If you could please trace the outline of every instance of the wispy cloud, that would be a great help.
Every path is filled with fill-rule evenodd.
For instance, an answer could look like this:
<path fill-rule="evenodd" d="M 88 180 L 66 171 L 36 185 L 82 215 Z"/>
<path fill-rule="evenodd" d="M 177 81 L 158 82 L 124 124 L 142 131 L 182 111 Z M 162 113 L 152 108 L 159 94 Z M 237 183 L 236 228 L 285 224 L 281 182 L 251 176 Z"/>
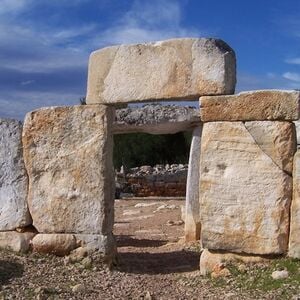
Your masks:
<path fill-rule="evenodd" d="M 48 22 L 41 22 L 32 17 L 28 18 L 27 15 L 41 8 L 41 2 L 30 0 L 0 0 L 0 109 L 1 115 L 22 118 L 26 112 L 37 107 L 67 104 L 76 104 L 80 96 L 83 96 L 85 92 L 88 58 L 91 51 L 109 45 L 123 43 L 131 43 L 160 40 L 173 37 L 192 36 L 198 36 L 202 33 L 197 29 L 183 25 L 183 10 L 185 1 L 155 0 L 150 2 L 138 0 L 133 1 L 129 9 L 119 15 L 118 19 L 104 27 L 102 22 L 97 23 L 89 20 L 76 22 L 75 26 L 58 21 L 65 18 L 61 8 L 79 9 L 80 5 L 87 4 L 90 0 L 43 0 L 43 6 L 53 9 L 60 8 L 54 12 L 55 27 Z M 108 9 L 111 2 L 107 0 L 101 0 L 101 9 Z"/>
<path fill-rule="evenodd" d="M 268 72 L 265 74 L 257 75 L 253 74 L 245 73 L 238 74 L 237 87 L 237 92 L 261 89 L 281 89 L 285 90 L 294 89 L 299 89 L 299 81 L 294 79 L 297 79 L 298 75 L 300 81 L 300 74 L 295 73 L 287 72 L 283 74 L 279 74 L 272 72 Z"/>
<path fill-rule="evenodd" d="M 119 20 L 115 26 L 110 27 L 103 32 L 100 38 L 95 38 L 94 45 L 108 44 L 137 43 L 160 40 L 177 37 L 188 37 L 205 35 L 205 32 L 195 28 L 182 25 L 183 13 L 183 8 L 179 1 L 169 1 L 171 0 L 161 1 L 155 0 L 150 2 L 142 1 L 134 1 L 134 2 L 130 10 Z"/>
<path fill-rule="evenodd" d="M 300 65 L 300 57 L 298 57 L 294 58 L 286 59 L 285 62 L 289 64 Z"/>
<path fill-rule="evenodd" d="M 0 15 L 9 14 L 13 14 L 17 13 L 22 10 L 32 2 L 31 0 L 0 0 Z"/>
<path fill-rule="evenodd" d="M 295 72 L 285 72 L 282 76 L 287 79 L 293 81 L 300 83 L 300 74 Z"/>

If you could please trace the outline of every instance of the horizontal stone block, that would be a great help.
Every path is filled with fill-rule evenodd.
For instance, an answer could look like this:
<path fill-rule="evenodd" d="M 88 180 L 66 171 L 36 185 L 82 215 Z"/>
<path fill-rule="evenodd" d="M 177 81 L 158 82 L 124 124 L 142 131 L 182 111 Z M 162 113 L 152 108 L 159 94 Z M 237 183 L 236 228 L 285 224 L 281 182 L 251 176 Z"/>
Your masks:
<path fill-rule="evenodd" d="M 34 225 L 40 233 L 77 233 L 100 234 L 111 233 L 113 224 L 113 205 L 114 183 L 112 161 L 112 148 L 113 144 L 112 133 L 113 109 L 102 105 L 84 105 L 69 107 L 55 107 L 38 110 L 27 114 L 24 125 L 23 138 L 25 162 L 30 180 L 28 198 L 28 202 Z"/>
<path fill-rule="evenodd" d="M 1 232 L 0 233 L 0 249 L 10 250 L 10 251 L 26 253 L 30 249 L 30 245 L 31 241 L 36 234 L 36 233 L 31 232 L 27 232 L 21 233 L 14 231 L 3 231 Z"/>
<path fill-rule="evenodd" d="M 46 254 L 52 254 L 60 256 L 64 256 L 69 254 L 72 250 L 76 248 L 76 239 L 74 235 L 70 234 L 38 234 L 33 238 L 32 243 L 33 247 L 33 251 Z"/>
<path fill-rule="evenodd" d="M 18 227 L 24 227 L 31 224 L 31 218 L 29 214 L 27 203 L 28 178 L 23 159 L 22 140 L 22 125 L 20 121 L 7 119 L 0 119 L 0 231 L 14 230 Z"/>
<path fill-rule="evenodd" d="M 230 265 L 234 264 L 236 265 L 241 264 L 245 264 L 264 263 L 269 261 L 268 257 L 257 256 L 253 256 L 233 253 L 219 252 L 212 252 L 205 248 L 200 257 L 200 274 L 204 276 L 208 275 L 212 273 L 221 266 L 226 267 L 226 265 Z"/>
<path fill-rule="evenodd" d="M 114 238 L 112 234 L 106 235 L 80 234 L 58 234 L 52 233 L 50 234 L 38 234 L 33 238 L 32 243 L 33 247 L 33 251 L 46 254 L 52 254 L 60 256 L 64 256 L 69 254 L 73 250 L 79 247 L 85 248 L 87 252 L 91 252 L 98 251 L 104 255 L 108 258 L 113 258 L 116 253 L 116 243 Z"/>
<path fill-rule="evenodd" d="M 200 174 L 200 206 L 201 236 L 203 247 L 213 250 L 224 250 L 230 252 L 264 255 L 286 253 L 288 244 L 289 226 L 289 212 L 292 193 L 292 177 L 286 170 L 292 171 L 290 163 L 295 151 L 295 140 L 291 138 L 293 123 L 285 122 L 259 121 L 261 122 L 210 122 L 204 124 L 201 145 Z"/>
<path fill-rule="evenodd" d="M 194 107 L 189 107 L 170 105 L 152 105 L 154 104 L 136 108 L 130 107 L 116 110 L 116 118 L 113 127 L 114 134 L 132 133 L 139 132 L 153 134 L 170 134 L 190 130 L 200 125 L 200 111 Z"/>
<path fill-rule="evenodd" d="M 195 99 L 202 95 L 232 94 L 235 88 L 236 78 L 236 67 L 234 51 L 225 43 L 221 40 L 200 38 L 187 38 L 185 39 L 175 39 L 152 43 L 129 45 L 120 45 L 101 49 L 92 53 L 89 62 L 87 97 L 87 104 L 101 103 L 110 104 L 166 99 L 179 100 Z"/>
<path fill-rule="evenodd" d="M 299 120 L 299 108 L 300 92 L 296 91 L 272 90 L 259 90 L 257 91 L 243 92 L 236 95 L 222 96 L 205 96 L 200 98 L 200 103 L 201 107 L 200 112 L 202 122 L 217 121 L 240 121 L 273 120 Z"/>

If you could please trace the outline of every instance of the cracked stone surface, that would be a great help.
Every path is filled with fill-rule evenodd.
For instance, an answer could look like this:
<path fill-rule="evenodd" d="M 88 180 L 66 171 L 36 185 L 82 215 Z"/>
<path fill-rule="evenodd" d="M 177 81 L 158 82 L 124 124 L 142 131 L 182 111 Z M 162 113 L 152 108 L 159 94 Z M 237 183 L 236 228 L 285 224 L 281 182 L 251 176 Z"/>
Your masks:
<path fill-rule="evenodd" d="M 274 254 L 285 253 L 287 249 L 289 228 L 289 212 L 292 193 L 292 178 L 288 173 L 291 169 L 291 163 L 295 148 L 294 123 L 284 122 L 267 122 L 213 122 L 204 124 L 201 144 L 200 177 L 200 201 L 201 235 L 203 247 L 213 250 L 223 250 L 240 253 L 257 254 Z"/>
<path fill-rule="evenodd" d="M 200 124 L 200 111 L 194 107 L 188 107 L 172 105 L 147 104 L 142 107 L 130 107 L 116 110 L 116 114 L 115 121 L 113 126 L 114 134 L 137 132 L 142 132 L 152 134 L 169 134 L 192 129 Z"/>
<path fill-rule="evenodd" d="M 52 107 L 34 111 L 26 115 L 23 133 L 24 156 L 29 178 L 29 185 L 28 202 L 34 225 L 40 233 L 70 233 L 111 234 L 113 223 L 113 200 L 114 186 L 112 160 L 112 132 L 113 110 L 107 106 L 97 105 L 85 106 L 59 107 Z"/>
<path fill-rule="evenodd" d="M 89 62 L 87 97 L 87 104 L 101 103 L 106 104 L 159 100 L 163 99 L 184 100 L 196 99 L 201 95 L 210 95 L 231 94 L 235 91 L 236 71 L 235 53 L 225 42 L 216 39 L 194 38 L 182 38 L 150 43 L 131 45 L 120 45 L 101 49 L 92 53 Z"/>
<path fill-rule="evenodd" d="M 293 195 L 291 207 L 291 214 L 290 229 L 289 248 L 289 253 L 288 251 L 289 257 L 300 258 L 300 234 L 299 236 L 300 228 L 300 151 L 298 150 L 294 156 L 293 179 Z"/>
<path fill-rule="evenodd" d="M 31 217 L 30 217 L 26 201 L 28 185 L 28 178 L 24 163 L 23 156 L 21 134 L 22 136 L 22 125 L 20 121 L 9 119 L 0 119 L 0 231 L 13 230 L 19 227 L 24 227 L 31 224 Z"/>

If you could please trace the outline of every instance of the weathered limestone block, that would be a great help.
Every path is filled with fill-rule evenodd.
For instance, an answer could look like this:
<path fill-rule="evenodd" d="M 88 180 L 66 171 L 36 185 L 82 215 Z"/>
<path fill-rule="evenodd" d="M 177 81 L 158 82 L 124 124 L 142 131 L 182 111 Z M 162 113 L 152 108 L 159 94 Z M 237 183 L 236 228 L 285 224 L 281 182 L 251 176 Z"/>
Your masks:
<path fill-rule="evenodd" d="M 0 232 L 0 249 L 4 249 L 16 252 L 20 252 L 25 253 L 30 249 L 30 245 L 31 241 L 36 234 L 36 233 L 31 232 L 27 232 L 21 233 L 14 231 L 2 231 L 4 232 Z"/>
<path fill-rule="evenodd" d="M 31 217 L 30 217 L 26 201 L 28 185 L 28 179 L 24 164 L 22 149 L 22 142 L 21 138 L 22 134 L 22 125 L 20 121 L 5 119 L 0 119 L 0 231 L 13 230 L 18 227 L 25 227 L 31 223 Z"/>
<path fill-rule="evenodd" d="M 294 157 L 293 180 L 293 194 L 291 206 L 290 232 L 289 243 L 289 247 L 288 256 L 295 258 L 300 258 L 300 151 L 298 150 Z"/>
<path fill-rule="evenodd" d="M 201 253 L 200 260 L 200 274 L 205 276 L 208 275 L 222 265 L 225 267 L 227 263 L 228 264 L 238 264 L 240 263 L 245 264 L 249 264 L 265 262 L 269 260 L 267 257 L 256 256 L 252 256 L 243 254 L 216 252 L 209 251 L 208 249 L 203 249 L 205 250 Z"/>
<path fill-rule="evenodd" d="M 82 234 L 58 234 L 52 233 L 50 234 L 38 234 L 34 237 L 32 241 L 33 251 L 41 253 L 47 253 L 62 256 L 68 255 L 71 251 L 79 247 L 84 248 L 86 252 L 92 252 L 96 251 L 100 252 L 107 258 L 113 258 L 116 253 L 116 243 L 112 233 L 106 236 L 102 235 Z"/>
<path fill-rule="evenodd" d="M 116 117 L 113 126 L 114 134 L 131 133 L 140 132 L 152 134 L 171 134 L 183 131 L 191 130 L 200 124 L 200 115 L 199 110 L 194 107 L 189 107 L 170 105 L 149 104 L 138 108 L 130 107 L 116 110 Z"/>
<path fill-rule="evenodd" d="M 175 39 L 152 43 L 129 45 L 122 45 L 105 48 L 94 52 L 90 55 L 87 94 L 87 104 L 102 103 L 122 103 L 165 99 L 180 100 L 196 99 L 199 95 L 230 94 L 234 92 L 236 80 L 235 75 L 235 53 L 227 44 L 220 40 L 199 38 L 187 38 L 183 39 Z"/>
<path fill-rule="evenodd" d="M 289 227 L 289 212 L 292 190 L 292 177 L 286 172 L 291 170 L 290 165 L 295 149 L 294 123 L 286 122 L 221 122 L 205 123 L 201 141 L 200 180 L 200 202 L 201 236 L 203 247 L 213 250 L 225 250 L 231 252 L 242 252 L 250 254 L 278 254 L 286 252 L 287 248 Z"/>
<path fill-rule="evenodd" d="M 272 120 L 299 120 L 299 109 L 300 91 L 270 90 L 259 90 L 257 91 L 243 92 L 236 95 L 224 96 L 205 96 L 200 98 L 201 106 L 200 114 L 202 122 L 215 121 L 239 121 Z"/>
<path fill-rule="evenodd" d="M 59 256 L 63 256 L 68 255 L 71 251 L 77 247 L 76 240 L 75 236 L 71 234 L 37 234 L 33 239 L 32 241 L 33 251 L 46 254 L 54 254 Z"/>
<path fill-rule="evenodd" d="M 296 130 L 297 142 L 298 148 L 300 144 L 300 122 L 299 120 L 294 122 L 295 124 Z"/>
<path fill-rule="evenodd" d="M 199 192 L 199 176 L 201 176 L 199 170 L 200 150 L 201 140 L 202 126 L 194 129 L 190 150 L 189 163 L 187 181 L 186 189 L 185 224 L 185 239 L 187 242 L 191 241 L 195 241 L 200 239 L 200 231 L 201 227 L 200 222 Z"/>
<path fill-rule="evenodd" d="M 102 105 L 85 106 L 61 107 L 53 107 L 34 111 L 26 115 L 23 134 L 24 156 L 29 176 L 29 189 L 28 202 L 34 225 L 40 233 L 73 233 L 106 234 L 111 233 L 113 224 L 113 207 L 114 183 L 112 163 L 112 131 L 113 109 Z"/>
<path fill-rule="evenodd" d="M 105 255 L 108 256 L 113 256 L 115 255 L 117 251 L 115 238 L 114 238 L 113 234 L 103 235 L 101 235 L 75 234 L 76 240 L 81 246 L 86 248 L 90 251 L 99 251 Z"/>

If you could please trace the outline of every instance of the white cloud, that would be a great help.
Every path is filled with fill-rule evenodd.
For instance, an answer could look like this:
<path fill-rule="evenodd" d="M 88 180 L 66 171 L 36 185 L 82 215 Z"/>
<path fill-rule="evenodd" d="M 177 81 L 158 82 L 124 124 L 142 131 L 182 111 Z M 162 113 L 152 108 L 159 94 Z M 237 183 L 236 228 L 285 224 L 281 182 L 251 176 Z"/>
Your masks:
<path fill-rule="evenodd" d="M 298 57 L 296 58 L 286 59 L 285 62 L 289 64 L 291 64 L 300 65 L 300 58 Z"/>
<path fill-rule="evenodd" d="M 140 43 L 178 37 L 198 37 L 204 34 L 204 32 L 194 28 L 188 27 L 182 25 L 182 15 L 183 8 L 179 1 L 172 1 L 168 0 L 162 1 L 155 0 L 150 3 L 145 1 L 134 1 L 134 2 L 131 8 L 119 21 L 116 25 L 104 30 L 99 38 L 95 37 L 93 43 L 94 46 L 98 48 L 103 45 L 129 43 Z"/>
<path fill-rule="evenodd" d="M 0 15 L 2 15 L 12 13 L 17 13 L 22 10 L 32 2 L 31 0 L 0 0 Z"/>
<path fill-rule="evenodd" d="M 299 73 L 291 72 L 286 72 L 282 75 L 283 77 L 283 78 L 293 81 L 300 83 L 300 75 Z"/>

